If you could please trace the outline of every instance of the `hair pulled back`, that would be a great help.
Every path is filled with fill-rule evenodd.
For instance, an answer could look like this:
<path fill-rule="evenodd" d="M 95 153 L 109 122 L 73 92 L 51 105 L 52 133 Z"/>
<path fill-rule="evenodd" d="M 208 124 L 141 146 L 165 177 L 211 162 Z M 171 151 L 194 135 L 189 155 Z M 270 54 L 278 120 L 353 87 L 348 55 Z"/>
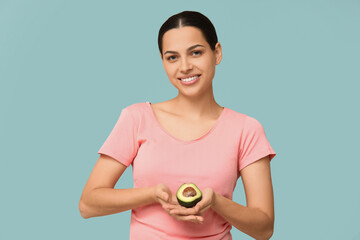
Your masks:
<path fill-rule="evenodd" d="M 209 19 L 204 15 L 198 12 L 194 11 L 184 11 L 170 17 L 164 22 L 159 31 L 158 38 L 158 44 L 159 50 L 162 56 L 162 39 L 164 34 L 171 29 L 178 28 L 186 26 L 190 26 L 198 28 L 203 34 L 211 49 L 215 51 L 215 46 L 218 40 L 215 28 Z"/>

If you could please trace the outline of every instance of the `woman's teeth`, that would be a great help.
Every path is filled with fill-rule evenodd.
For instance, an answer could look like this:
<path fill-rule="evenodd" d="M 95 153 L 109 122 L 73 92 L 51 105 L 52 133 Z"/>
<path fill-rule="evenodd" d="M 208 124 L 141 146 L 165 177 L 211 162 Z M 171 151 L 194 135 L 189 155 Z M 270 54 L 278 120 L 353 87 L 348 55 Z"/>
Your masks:
<path fill-rule="evenodd" d="M 193 80 L 197 78 L 198 76 L 199 75 L 191 77 L 190 78 L 180 79 L 182 81 L 188 82 Z"/>

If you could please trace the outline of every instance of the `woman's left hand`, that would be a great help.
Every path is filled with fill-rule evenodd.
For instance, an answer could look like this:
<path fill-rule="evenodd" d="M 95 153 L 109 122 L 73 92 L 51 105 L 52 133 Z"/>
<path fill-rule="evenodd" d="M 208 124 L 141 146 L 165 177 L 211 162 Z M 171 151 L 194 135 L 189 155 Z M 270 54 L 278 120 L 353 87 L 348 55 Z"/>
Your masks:
<path fill-rule="evenodd" d="M 211 188 L 207 188 L 202 190 L 202 200 L 197 203 L 194 207 L 190 208 L 186 208 L 179 205 L 166 204 L 164 207 L 168 212 L 170 215 L 181 221 L 189 221 L 197 223 L 203 223 L 204 219 L 201 215 L 207 211 L 213 204 L 215 199 L 215 193 Z"/>

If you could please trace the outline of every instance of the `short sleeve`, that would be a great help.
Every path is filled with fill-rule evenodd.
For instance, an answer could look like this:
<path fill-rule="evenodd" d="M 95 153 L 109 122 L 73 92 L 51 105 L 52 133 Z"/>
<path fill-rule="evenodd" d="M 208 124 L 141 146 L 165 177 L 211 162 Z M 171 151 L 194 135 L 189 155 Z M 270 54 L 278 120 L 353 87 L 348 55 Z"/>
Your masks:
<path fill-rule="evenodd" d="M 238 166 L 240 171 L 247 166 L 256 161 L 264 157 L 269 155 L 270 160 L 274 158 L 276 154 L 268 141 L 267 137 L 266 137 L 264 129 L 260 122 L 254 118 L 247 116 L 245 123 L 244 129 L 241 136 L 239 150 L 239 162 Z"/>
<path fill-rule="evenodd" d="M 137 153 L 139 147 L 137 143 L 137 130 L 138 128 L 135 120 L 128 109 L 124 108 L 121 113 L 114 127 L 104 143 L 98 152 L 98 154 L 104 154 L 109 156 L 127 166 L 131 164 Z"/>

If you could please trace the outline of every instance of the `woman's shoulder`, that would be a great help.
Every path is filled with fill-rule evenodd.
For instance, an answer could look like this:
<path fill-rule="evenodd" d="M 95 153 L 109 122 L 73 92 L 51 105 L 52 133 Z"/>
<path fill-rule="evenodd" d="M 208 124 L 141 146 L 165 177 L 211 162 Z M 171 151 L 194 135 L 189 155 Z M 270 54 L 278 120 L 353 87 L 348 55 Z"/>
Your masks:
<path fill-rule="evenodd" d="M 137 119 L 141 118 L 146 114 L 149 109 L 148 102 L 138 102 L 126 106 L 122 108 L 122 114 L 129 115 L 134 119 Z"/>
<path fill-rule="evenodd" d="M 261 124 L 256 118 L 247 114 L 228 108 L 227 107 L 228 113 L 228 119 L 230 119 L 230 121 L 234 122 L 237 124 L 239 124 L 240 123 L 242 127 L 253 128 L 259 127 Z"/>
<path fill-rule="evenodd" d="M 144 111 L 142 110 L 146 109 L 148 102 L 136 102 L 138 103 L 134 103 L 125 107 L 124 109 L 128 109 L 126 110 L 133 112 L 140 111 Z"/>
<path fill-rule="evenodd" d="M 249 116 L 245 114 L 230 108 L 225 108 L 227 109 L 228 117 L 229 118 L 236 121 L 243 121 L 247 118 L 249 117 Z"/>

